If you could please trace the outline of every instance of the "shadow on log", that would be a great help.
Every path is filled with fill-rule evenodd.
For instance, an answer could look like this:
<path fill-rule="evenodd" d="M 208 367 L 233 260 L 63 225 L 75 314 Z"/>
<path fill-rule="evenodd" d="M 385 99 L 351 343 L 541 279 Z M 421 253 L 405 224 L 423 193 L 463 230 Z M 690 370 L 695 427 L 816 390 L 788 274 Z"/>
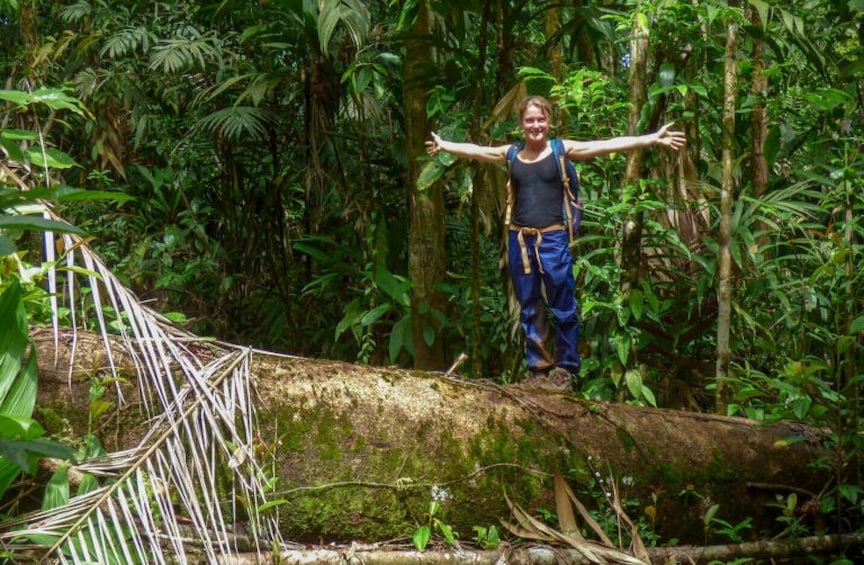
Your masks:
<path fill-rule="evenodd" d="M 778 513 L 766 504 L 794 490 L 801 505 L 824 488 L 825 472 L 813 463 L 828 457 L 822 432 L 796 424 L 761 425 L 751 420 L 589 401 L 563 395 L 448 377 L 443 374 L 380 368 L 256 352 L 252 369 L 260 427 L 255 448 L 276 480 L 279 517 L 284 539 L 315 543 L 407 539 L 419 524 L 429 523 L 428 508 L 433 499 L 441 505 L 435 517 L 454 528 L 463 540 L 471 540 L 474 526 L 498 525 L 509 516 L 504 494 L 528 511 L 554 510 L 552 473 L 562 472 L 585 505 L 607 513 L 603 492 L 614 480 L 632 518 L 652 529 L 663 543 L 674 537 L 682 543 L 699 545 L 718 541 L 702 521 L 709 507 L 720 505 L 715 516 L 733 525 L 752 516 L 754 533 L 779 530 Z M 62 336 L 57 352 L 50 332 L 34 332 L 41 373 L 37 417 L 49 431 L 79 438 L 87 433 L 88 391 L 92 380 L 108 376 L 103 341 L 95 334 L 79 333 L 74 367 L 69 362 L 70 337 Z M 115 408 L 101 416 L 94 431 L 109 450 L 134 446 L 146 429 L 131 365 L 118 348 L 115 357 L 127 403 L 120 407 L 114 392 Z M 206 356 L 209 345 L 202 343 L 200 353 Z"/>

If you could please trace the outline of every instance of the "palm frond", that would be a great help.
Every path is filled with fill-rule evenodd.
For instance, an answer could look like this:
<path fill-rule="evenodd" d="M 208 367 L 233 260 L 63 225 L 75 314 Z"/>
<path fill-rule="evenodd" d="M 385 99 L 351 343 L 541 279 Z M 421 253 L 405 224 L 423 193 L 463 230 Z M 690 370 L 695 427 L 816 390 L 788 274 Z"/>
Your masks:
<path fill-rule="evenodd" d="M 156 42 L 156 39 L 150 31 L 144 25 L 135 27 L 130 26 L 121 30 L 107 38 L 100 52 L 100 56 L 105 57 L 106 55 L 110 58 L 119 58 L 130 54 L 139 50 L 146 53 L 152 44 Z"/>
<path fill-rule="evenodd" d="M 155 71 L 161 71 L 169 74 L 194 69 L 205 69 L 207 60 L 218 60 L 221 55 L 220 49 L 215 45 L 219 40 L 218 35 L 212 31 L 202 33 L 193 26 L 185 26 L 176 33 L 177 37 L 163 40 L 153 47 L 150 57 L 149 68 Z"/>
<path fill-rule="evenodd" d="M 266 110 L 245 106 L 232 106 L 212 113 L 200 120 L 195 127 L 229 138 L 244 138 L 254 140 L 266 139 L 268 123 L 272 122 L 272 117 Z"/>
<path fill-rule="evenodd" d="M 503 522 L 504 527 L 516 536 L 526 539 L 564 544 L 578 550 L 589 563 L 603 564 L 644 565 L 651 562 L 634 524 L 626 515 L 617 500 L 617 489 L 613 494 L 613 508 L 619 520 L 623 521 L 630 530 L 633 537 L 631 553 L 615 547 L 612 542 L 589 512 L 577 498 L 561 475 L 557 471 L 554 475 L 555 497 L 560 529 L 556 529 L 535 518 L 504 495 L 515 521 Z M 587 540 L 578 528 L 576 513 L 598 537 L 599 541 Z"/>
<path fill-rule="evenodd" d="M 318 34 L 321 51 L 324 55 L 329 55 L 330 45 L 337 28 L 341 24 L 350 37 L 352 42 L 357 49 L 361 48 L 371 29 L 371 17 L 365 3 L 359 0 L 339 0 L 332 2 L 326 2 L 322 4 L 321 11 L 318 17 Z"/>
<path fill-rule="evenodd" d="M 208 357 L 216 357 L 206 363 L 191 352 L 186 344 L 198 338 L 171 326 L 165 318 L 143 306 L 120 282 L 77 234 L 62 234 L 67 272 L 67 296 L 76 297 L 76 264 L 83 266 L 111 370 L 115 371 L 109 322 L 103 311 L 109 304 L 120 321 L 119 336 L 137 371 L 140 394 L 147 412 L 155 419 L 152 427 L 136 448 L 83 462 L 76 469 L 107 480 L 102 487 L 72 498 L 68 504 L 0 524 L 0 543 L 8 550 L 42 551 L 45 558 L 74 563 L 187 562 L 187 555 L 200 554 L 213 563 L 242 546 L 253 549 L 281 541 L 275 516 L 263 516 L 257 511 L 266 501 L 266 478 L 254 454 L 254 431 L 257 427 L 251 384 L 251 352 L 247 350 L 209 348 Z M 248 538 L 234 535 L 233 528 L 241 522 L 248 531 Z M 75 321 L 74 299 L 69 305 Z"/>

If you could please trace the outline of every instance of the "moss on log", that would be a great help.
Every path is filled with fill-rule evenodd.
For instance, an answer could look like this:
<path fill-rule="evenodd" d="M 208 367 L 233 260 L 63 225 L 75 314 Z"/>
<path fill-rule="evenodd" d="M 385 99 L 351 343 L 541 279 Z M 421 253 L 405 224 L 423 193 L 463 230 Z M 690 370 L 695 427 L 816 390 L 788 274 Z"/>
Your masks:
<path fill-rule="evenodd" d="M 504 495 L 529 511 L 554 510 L 551 473 L 562 472 L 589 508 L 596 508 L 603 497 L 599 479 L 616 481 L 622 498 L 631 503 L 632 518 L 650 523 L 662 541 L 674 537 L 685 543 L 702 544 L 707 540 L 702 518 L 709 507 L 720 504 L 717 517 L 734 524 L 747 517 L 754 518 L 753 531 L 770 531 L 778 525 L 767 503 L 784 491 L 820 492 L 825 476 L 813 463 L 830 455 L 822 446 L 822 432 L 794 424 L 763 425 L 743 419 L 581 400 L 568 396 L 447 377 L 443 374 L 380 368 L 261 353 L 254 356 L 253 371 L 260 425 L 260 450 L 275 478 L 282 531 L 286 539 L 311 542 L 382 541 L 409 536 L 418 525 L 429 521 L 428 511 L 431 500 L 440 502 L 436 518 L 453 527 L 464 541 L 473 538 L 473 527 L 497 524 L 509 514 Z M 78 438 L 87 432 L 88 389 L 92 380 L 107 373 L 102 341 L 89 334 L 79 337 L 77 359 L 69 377 L 69 339 L 61 339 L 56 364 L 53 339 L 44 333 L 37 336 L 40 364 L 39 417 L 51 431 Z M 137 404 L 138 387 L 117 350 L 119 366 L 129 380 L 120 386 L 128 403 L 121 410 L 113 389 L 108 397 L 117 407 L 101 416 L 95 430 L 110 450 L 134 445 L 147 426 Z"/>

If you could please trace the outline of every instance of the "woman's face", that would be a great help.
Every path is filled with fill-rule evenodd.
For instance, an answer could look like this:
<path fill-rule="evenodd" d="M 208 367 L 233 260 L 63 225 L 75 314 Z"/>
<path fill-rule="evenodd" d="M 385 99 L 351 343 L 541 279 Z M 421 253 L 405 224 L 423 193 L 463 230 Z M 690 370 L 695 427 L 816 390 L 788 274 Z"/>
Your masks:
<path fill-rule="evenodd" d="M 524 111 L 521 118 L 521 125 L 527 142 L 535 142 L 544 141 L 549 132 L 549 119 L 542 109 L 533 105 L 529 105 Z"/>

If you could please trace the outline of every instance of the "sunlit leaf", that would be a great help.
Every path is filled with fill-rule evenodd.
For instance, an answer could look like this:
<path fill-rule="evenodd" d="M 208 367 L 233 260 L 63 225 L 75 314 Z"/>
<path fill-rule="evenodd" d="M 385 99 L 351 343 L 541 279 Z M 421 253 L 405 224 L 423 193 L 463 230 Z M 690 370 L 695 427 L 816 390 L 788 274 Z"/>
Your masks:
<path fill-rule="evenodd" d="M 24 153 L 25 157 L 33 164 L 44 168 L 67 169 L 78 165 L 67 153 L 66 153 L 55 148 L 49 147 L 44 150 L 38 146 L 34 145 L 27 148 Z"/>
<path fill-rule="evenodd" d="M 65 465 L 61 465 L 53 474 L 46 485 L 43 499 L 42 510 L 49 510 L 53 508 L 57 508 L 68 503 L 70 496 L 70 487 L 68 477 L 68 469 Z"/>
<path fill-rule="evenodd" d="M 427 524 L 425 524 L 416 529 L 413 534 L 412 539 L 415 548 L 420 551 L 424 550 L 426 548 L 431 537 L 431 527 Z"/>
<path fill-rule="evenodd" d="M 12 215 L 14 216 L 0 216 L 0 229 L 18 229 L 42 231 L 51 231 L 59 233 L 73 233 L 80 234 L 84 232 L 81 229 L 64 222 L 49 219 L 39 216 Z"/>

